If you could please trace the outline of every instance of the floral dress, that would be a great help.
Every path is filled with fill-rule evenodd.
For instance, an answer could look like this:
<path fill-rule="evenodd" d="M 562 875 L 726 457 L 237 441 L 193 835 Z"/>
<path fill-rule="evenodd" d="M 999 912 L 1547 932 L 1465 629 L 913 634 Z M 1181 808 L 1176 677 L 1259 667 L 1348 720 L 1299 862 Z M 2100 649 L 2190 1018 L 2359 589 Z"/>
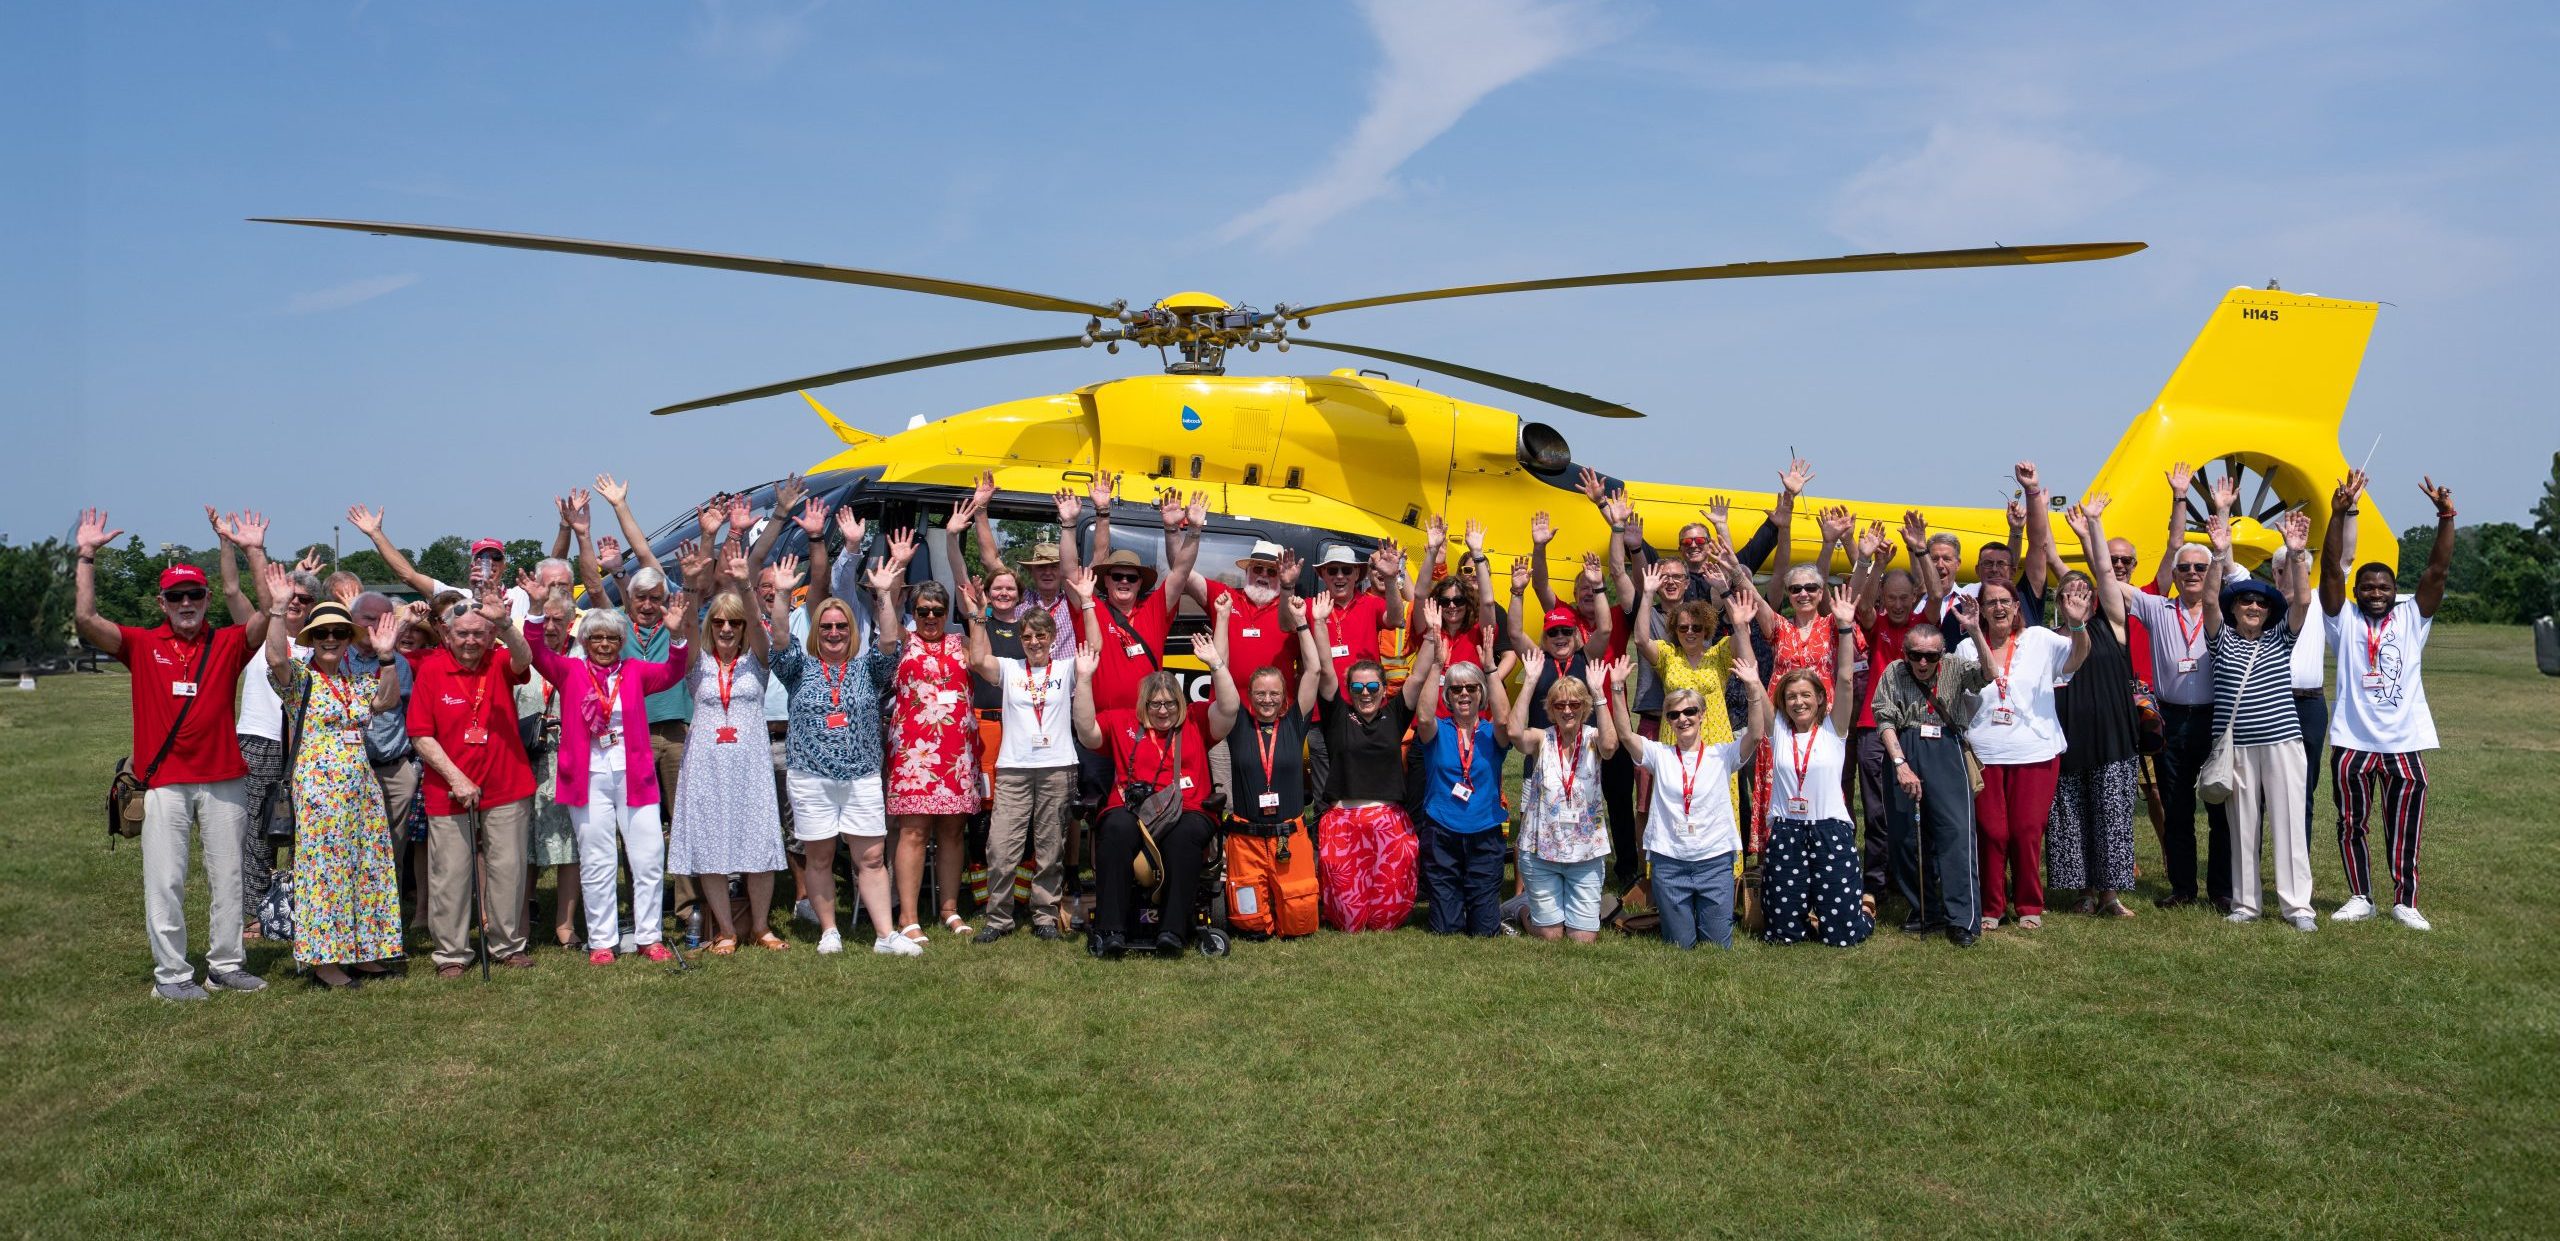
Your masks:
<path fill-rule="evenodd" d="M 561 729 L 560 720 L 561 700 L 555 685 L 537 676 L 515 687 L 515 705 L 519 719 L 539 717 L 538 740 L 529 756 L 538 781 L 529 836 L 528 863 L 538 867 L 553 867 L 578 863 L 579 851 L 568 808 L 558 801 L 556 786 Z"/>
<path fill-rule="evenodd" d="M 289 773 L 296 825 L 293 871 L 296 911 L 294 956 L 303 965 L 367 962 L 398 956 L 402 950 L 398 884 L 381 789 L 367 760 L 362 730 L 370 717 L 379 676 L 314 675 L 298 657 L 271 671 L 271 678 L 289 711 L 302 713 L 301 743 Z"/>
<path fill-rule="evenodd" d="M 977 754 L 978 736 L 961 636 L 950 632 L 931 643 L 911 634 L 907 637 L 895 675 L 891 723 L 892 757 L 886 793 L 887 812 L 893 815 L 970 814 L 979 808 Z"/>
<path fill-rule="evenodd" d="M 747 874 L 780 871 L 787 865 L 764 711 L 767 677 L 765 664 L 749 651 L 726 665 L 706 650 L 696 658 L 685 682 L 693 703 L 691 729 L 677 780 L 674 814 L 665 868 L 667 874 Z"/>
<path fill-rule="evenodd" d="M 1813 669 L 1829 693 L 1834 693 L 1836 621 L 1826 612 L 1803 625 L 1781 617 L 1772 638 L 1773 665 L 1762 677 L 1772 696 L 1772 713 L 1783 710 L 1774 698 L 1778 678 L 1800 669 Z M 1754 813 L 1750 814 L 1752 852 L 1764 852 L 1769 835 L 1771 777 L 1773 754 L 1771 739 L 1763 737 L 1754 763 Z M 1863 657 L 1867 645 L 1863 631 L 1853 630 L 1856 657 Z"/>

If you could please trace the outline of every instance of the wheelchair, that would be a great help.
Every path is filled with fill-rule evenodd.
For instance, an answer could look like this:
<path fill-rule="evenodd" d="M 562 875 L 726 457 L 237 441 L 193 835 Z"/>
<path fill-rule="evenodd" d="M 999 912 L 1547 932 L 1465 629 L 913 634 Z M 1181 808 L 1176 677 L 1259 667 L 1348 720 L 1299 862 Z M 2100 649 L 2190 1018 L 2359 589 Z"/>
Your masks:
<path fill-rule="evenodd" d="M 1192 949 L 1202 957 L 1221 958 L 1230 954 L 1233 940 L 1227 907 L 1225 849 L 1228 822 L 1224 795 L 1213 794 L 1205 800 L 1201 811 L 1210 821 L 1195 907 L 1195 924 L 1190 938 Z M 1124 931 L 1131 943 L 1151 942 L 1160 932 L 1155 888 L 1141 884 L 1131 905 L 1130 924 Z M 1100 947 L 1096 927 L 1087 924 L 1085 943 L 1088 954 L 1100 958 Z M 1090 817 L 1088 839 L 1098 838 L 1099 814 Z M 1139 863 L 1146 860 L 1143 850 L 1138 856 Z"/>

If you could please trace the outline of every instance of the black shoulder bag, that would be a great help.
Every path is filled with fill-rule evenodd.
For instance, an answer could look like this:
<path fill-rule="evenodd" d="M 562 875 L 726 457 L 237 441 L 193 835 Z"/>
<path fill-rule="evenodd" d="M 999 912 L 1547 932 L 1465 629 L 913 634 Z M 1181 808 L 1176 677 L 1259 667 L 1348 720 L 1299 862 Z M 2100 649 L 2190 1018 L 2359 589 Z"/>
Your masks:
<path fill-rule="evenodd" d="M 192 676 L 199 687 L 199 694 L 182 703 L 158 752 L 138 778 L 133 774 L 129 755 L 118 759 L 106 799 L 106 824 L 111 849 L 116 837 L 135 838 L 142 832 L 145 814 L 145 794 L 160 767 L 167 757 L 196 699 L 201 693 L 202 674 L 207 664 L 214 638 L 209 630 Z"/>
<path fill-rule="evenodd" d="M 289 845 L 295 839 L 296 826 L 291 789 L 298 763 L 307 711 L 315 685 L 315 675 L 306 666 L 299 685 L 299 696 L 283 742 L 284 770 L 277 781 L 268 786 L 264 803 L 258 809 L 261 833 L 270 844 Z"/>

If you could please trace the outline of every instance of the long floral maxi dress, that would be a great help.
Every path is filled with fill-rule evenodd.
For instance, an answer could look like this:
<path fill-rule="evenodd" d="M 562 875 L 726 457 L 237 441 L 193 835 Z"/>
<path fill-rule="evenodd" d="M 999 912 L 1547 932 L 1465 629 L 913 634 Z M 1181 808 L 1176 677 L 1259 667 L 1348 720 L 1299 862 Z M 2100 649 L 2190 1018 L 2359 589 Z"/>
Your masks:
<path fill-rule="evenodd" d="M 294 958 L 303 965 L 368 962 L 396 956 L 402 951 L 398 883 L 381 789 L 366 758 L 362 730 L 371 716 L 378 675 L 313 674 L 299 658 L 271 672 L 289 713 L 306 693 L 299 753 L 291 764 L 290 781 L 296 820 L 293 874 L 296 915 Z"/>
<path fill-rule="evenodd" d="M 886 793 L 887 812 L 893 815 L 970 814 L 978 809 L 977 733 L 961 636 L 949 632 L 933 643 L 909 634 L 895 674 L 891 722 L 892 756 Z"/>
<path fill-rule="evenodd" d="M 1772 641 L 1774 667 L 1763 671 L 1763 681 L 1772 697 L 1772 713 L 1783 710 L 1775 698 L 1778 679 L 1790 672 L 1811 668 L 1820 677 L 1828 693 L 1840 692 L 1834 684 L 1835 621 L 1826 611 L 1803 626 L 1783 617 L 1778 621 Z M 1765 853 L 1770 831 L 1770 794 L 1773 753 L 1771 738 L 1763 737 L 1755 759 L 1753 795 L 1756 804 L 1750 817 L 1750 849 L 1756 853 Z M 1863 656 L 1867 643 L 1862 630 L 1853 630 L 1856 656 Z"/>
<path fill-rule="evenodd" d="M 737 874 L 781 871 L 787 865 L 763 705 L 768 682 L 765 664 L 749 651 L 726 665 L 706 650 L 686 676 L 695 711 L 677 784 L 675 811 L 665 870 L 670 874 Z"/>

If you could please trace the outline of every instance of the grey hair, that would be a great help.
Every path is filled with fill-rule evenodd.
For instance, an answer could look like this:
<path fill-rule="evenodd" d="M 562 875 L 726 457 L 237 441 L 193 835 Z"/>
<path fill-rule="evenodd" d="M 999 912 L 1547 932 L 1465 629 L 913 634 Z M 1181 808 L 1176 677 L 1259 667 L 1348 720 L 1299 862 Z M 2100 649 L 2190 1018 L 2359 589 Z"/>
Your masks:
<path fill-rule="evenodd" d="M 644 565 L 632 574 L 626 587 L 627 591 L 638 592 L 669 589 L 668 578 L 659 567 L 652 565 Z"/>
<path fill-rule="evenodd" d="M 628 646 L 632 641 L 630 623 L 624 612 L 619 609 L 595 609 L 587 612 L 576 622 L 573 632 L 576 637 L 582 640 L 599 632 L 610 632 L 620 637 Z"/>
<path fill-rule="evenodd" d="M 1462 660 L 1449 665 L 1443 675 L 1443 684 L 1463 682 L 1482 686 L 1486 681 L 1484 670 L 1477 663 Z"/>
<path fill-rule="evenodd" d="M 534 575 L 538 578 L 555 570 L 563 576 L 574 580 L 575 570 L 568 560 L 556 557 L 547 557 L 537 562 Z"/>
<path fill-rule="evenodd" d="M 1945 546 L 1961 555 L 1962 547 L 1962 541 L 1958 536 L 1951 533 L 1941 532 L 1933 534 L 1929 537 L 1925 546 L 1930 548 Z"/>
<path fill-rule="evenodd" d="M 1811 564 L 1796 564 L 1790 566 L 1786 575 L 1786 584 L 1791 585 L 1802 575 L 1811 575 L 1815 581 L 1826 586 L 1830 584 L 1830 576 L 1820 566 Z"/>
<path fill-rule="evenodd" d="M 318 575 L 310 571 L 297 569 L 290 572 L 289 579 L 293 586 L 316 596 L 323 594 L 322 581 Z"/>
<path fill-rule="evenodd" d="M 478 604 L 467 598 L 447 606 L 440 616 L 440 621 L 448 626 L 462 618 L 478 612 Z"/>
<path fill-rule="evenodd" d="M 350 606 L 350 615 L 361 615 L 369 609 L 378 607 L 386 611 L 398 606 L 390 597 L 379 591 L 367 590 L 358 595 Z"/>

